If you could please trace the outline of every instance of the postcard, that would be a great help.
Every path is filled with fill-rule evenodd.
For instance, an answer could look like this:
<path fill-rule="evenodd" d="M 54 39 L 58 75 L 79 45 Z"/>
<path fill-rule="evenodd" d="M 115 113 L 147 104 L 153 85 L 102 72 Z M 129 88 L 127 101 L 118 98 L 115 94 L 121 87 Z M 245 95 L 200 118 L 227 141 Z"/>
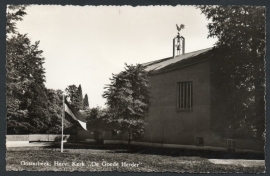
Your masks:
<path fill-rule="evenodd" d="M 265 89 L 266 8 L 262 6 L 179 5 L 175 6 L 119 6 L 31 5 L 9 5 L 7 7 L 6 40 L 6 100 L 7 104 L 6 125 L 6 171 L 48 171 L 71 172 L 75 171 L 92 172 L 110 171 L 127 172 L 223 173 L 265 173 Z"/>

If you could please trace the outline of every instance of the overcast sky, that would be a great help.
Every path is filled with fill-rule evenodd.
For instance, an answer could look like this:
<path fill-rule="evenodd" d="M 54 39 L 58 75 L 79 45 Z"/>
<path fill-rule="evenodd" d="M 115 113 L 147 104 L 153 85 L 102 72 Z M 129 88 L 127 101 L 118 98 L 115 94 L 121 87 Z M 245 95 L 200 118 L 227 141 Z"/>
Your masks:
<path fill-rule="evenodd" d="M 18 22 L 17 26 L 20 33 L 27 33 L 31 41 L 40 41 L 40 49 L 44 51 L 46 75 L 46 87 L 50 88 L 63 90 L 69 85 L 75 84 L 77 87 L 80 83 L 83 90 L 83 94 L 88 94 L 90 106 L 93 107 L 98 105 L 104 107 L 106 100 L 102 98 L 105 85 L 110 83 L 109 79 L 113 73 L 119 73 L 123 68 L 125 63 L 130 64 L 143 63 L 172 56 L 172 39 L 177 35 L 176 24 L 185 24 L 185 29 L 181 31 L 181 35 L 185 37 L 186 41 L 186 53 L 206 48 L 213 46 L 217 39 L 207 38 L 208 31 L 206 27 L 208 22 L 203 14 L 197 8 L 190 6 L 178 6 L 174 7 L 166 6 L 148 6 L 142 7 L 120 6 L 62 6 L 40 5 L 33 5 L 26 8 L 27 14 L 22 21 Z"/>

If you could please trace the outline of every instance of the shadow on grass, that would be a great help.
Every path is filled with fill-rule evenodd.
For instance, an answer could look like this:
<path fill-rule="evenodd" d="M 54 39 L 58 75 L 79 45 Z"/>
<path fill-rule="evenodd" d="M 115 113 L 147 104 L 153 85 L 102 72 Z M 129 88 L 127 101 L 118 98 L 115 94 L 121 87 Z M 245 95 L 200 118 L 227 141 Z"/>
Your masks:
<path fill-rule="evenodd" d="M 263 157 L 265 157 L 263 153 L 245 152 L 240 153 L 225 151 L 217 151 L 203 150 L 183 149 L 175 149 L 163 148 L 147 147 L 135 146 L 131 148 L 126 152 L 133 153 L 148 154 L 159 155 L 163 155 L 175 157 L 184 156 L 190 157 L 189 156 L 206 158 L 211 159 L 250 159 L 250 160 L 254 159 L 258 160 L 262 160 L 266 159 Z"/>
<path fill-rule="evenodd" d="M 130 148 L 126 145 L 108 145 L 92 143 L 77 143 L 73 142 L 75 143 L 64 143 L 64 148 L 67 149 L 93 149 L 104 150 L 121 151 L 123 150 L 124 151 L 128 150 Z M 61 147 L 61 143 L 57 142 L 53 143 L 51 143 L 51 145 L 44 146 L 44 148 L 59 148 Z"/>
<path fill-rule="evenodd" d="M 260 153 L 248 152 L 244 152 L 240 153 L 225 151 L 216 151 L 204 150 L 182 149 L 161 148 L 153 147 L 138 146 L 132 145 L 127 145 L 121 144 L 113 145 L 109 144 L 103 145 L 92 143 L 65 143 L 64 146 L 65 149 L 87 149 L 108 150 L 107 153 L 119 153 L 142 154 L 159 155 L 177 157 L 182 156 L 191 157 L 199 157 L 211 159 L 245 159 L 264 160 L 265 158 L 264 154 Z M 53 143 L 49 146 L 45 146 L 44 148 L 60 148 L 60 143 Z"/>

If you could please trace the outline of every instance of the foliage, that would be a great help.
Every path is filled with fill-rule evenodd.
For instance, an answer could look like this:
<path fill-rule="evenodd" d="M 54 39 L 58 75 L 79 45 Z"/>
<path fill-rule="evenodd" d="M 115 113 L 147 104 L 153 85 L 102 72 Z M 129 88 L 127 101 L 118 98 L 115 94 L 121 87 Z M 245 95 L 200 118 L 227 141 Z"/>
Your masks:
<path fill-rule="evenodd" d="M 50 133 L 61 133 L 62 101 L 62 91 L 58 90 L 47 89 L 44 84 L 45 82 L 45 70 L 43 65 L 45 58 L 42 57 L 42 50 L 39 49 L 39 41 L 32 44 L 27 35 L 20 34 L 16 29 L 16 21 L 22 20 L 22 17 L 26 14 L 24 5 L 13 6 L 15 5 L 9 5 L 7 15 L 7 26 L 6 30 L 7 34 L 6 43 L 6 70 L 7 68 L 6 82 L 7 118 L 6 116 L 7 126 L 7 134 Z"/>
<path fill-rule="evenodd" d="M 116 75 L 113 74 L 110 84 L 104 89 L 108 89 L 104 92 L 103 97 L 107 99 L 108 111 L 108 121 L 114 121 L 118 123 L 122 132 L 128 132 L 129 136 L 129 144 L 131 139 L 131 135 L 136 136 L 142 135 L 144 132 L 144 119 L 147 115 L 149 104 L 149 92 L 147 71 L 145 69 L 142 65 L 125 65 L 125 70 Z"/>
<path fill-rule="evenodd" d="M 49 110 L 52 106 L 47 94 L 47 90 L 44 85 L 45 79 L 45 72 L 43 67 L 44 59 L 41 55 L 42 51 L 38 49 L 39 41 L 32 45 L 26 35 L 17 34 L 19 35 L 13 36 L 7 40 L 7 82 L 6 86 L 7 94 L 7 133 L 40 133 L 59 132 L 60 121 L 54 113 L 51 114 Z"/>
<path fill-rule="evenodd" d="M 214 113 L 216 121 L 221 122 L 217 129 L 229 129 L 236 132 L 239 135 L 243 137 L 256 137 L 261 138 L 265 128 L 265 103 L 264 99 L 265 91 L 265 64 L 264 60 L 265 52 L 265 8 L 258 6 L 199 6 L 199 7 L 204 15 L 213 22 L 208 23 L 209 37 L 217 37 L 218 40 L 216 44 L 215 55 L 216 53 L 211 72 L 212 86 L 215 87 L 216 100 L 215 104 L 219 105 Z"/>
<path fill-rule="evenodd" d="M 65 90 L 67 98 L 69 98 L 69 103 L 71 106 L 71 107 L 77 111 L 79 111 L 81 108 L 81 100 L 78 88 L 76 85 L 69 85 Z"/>
<path fill-rule="evenodd" d="M 65 90 L 65 94 L 68 102 L 71 107 L 73 110 L 78 111 L 82 114 L 86 116 L 86 118 L 89 118 L 90 114 L 90 110 L 89 107 L 84 106 L 84 100 L 82 97 L 82 88 L 80 84 L 78 87 L 75 85 L 69 85 Z M 75 123 L 71 120 L 68 118 L 67 118 L 69 122 L 74 124 L 73 126 L 69 126 L 69 127 L 66 131 L 73 134 L 74 133 L 76 133 L 76 128 L 78 127 L 79 123 Z M 67 112 L 66 114 L 68 116 L 69 116 Z"/>
<path fill-rule="evenodd" d="M 11 38 L 7 38 L 6 46 L 7 46 L 6 52 L 7 60 L 6 66 L 7 70 L 7 82 L 6 86 L 7 92 L 7 116 L 8 132 L 17 133 L 23 133 L 30 132 L 34 133 L 40 131 L 38 130 L 44 131 L 46 128 L 45 115 L 47 115 L 46 108 L 46 99 L 47 101 L 46 89 L 44 85 L 45 79 L 45 72 L 43 67 L 44 59 L 41 55 L 42 51 L 38 49 L 39 42 L 35 42 L 35 44 L 31 44 L 30 40 L 28 39 L 26 35 L 17 34 L 12 36 Z"/>
<path fill-rule="evenodd" d="M 88 107 L 83 110 L 87 121 L 90 121 L 91 119 L 91 109 Z"/>
<path fill-rule="evenodd" d="M 7 14 L 6 18 L 7 16 L 6 30 L 7 34 L 12 33 L 17 33 L 16 28 L 16 21 L 21 21 L 23 16 L 26 15 L 25 9 L 27 5 L 9 5 L 8 8 Z"/>
<path fill-rule="evenodd" d="M 83 100 L 83 109 L 85 109 L 89 108 L 89 105 L 88 96 L 86 93 L 85 96 Z"/>
<path fill-rule="evenodd" d="M 81 85 L 79 85 L 78 90 L 78 98 L 80 102 L 79 103 L 79 109 L 83 109 L 84 107 L 84 103 L 83 98 L 82 89 Z"/>
<path fill-rule="evenodd" d="M 99 106 L 96 107 L 90 108 L 89 107 L 89 112 L 87 118 L 88 122 L 89 121 L 102 117 L 104 117 L 106 114 L 106 110 Z"/>
<path fill-rule="evenodd" d="M 62 129 L 62 125 L 63 107 L 63 91 L 59 90 L 49 89 L 47 89 L 48 103 L 48 107 L 49 115 L 51 124 L 49 128 L 47 133 L 60 133 Z M 65 119 L 64 122 L 64 129 L 65 133 L 70 133 L 68 134 L 72 133 L 70 132 L 75 133 L 73 132 L 76 127 L 74 127 L 72 123 Z"/>

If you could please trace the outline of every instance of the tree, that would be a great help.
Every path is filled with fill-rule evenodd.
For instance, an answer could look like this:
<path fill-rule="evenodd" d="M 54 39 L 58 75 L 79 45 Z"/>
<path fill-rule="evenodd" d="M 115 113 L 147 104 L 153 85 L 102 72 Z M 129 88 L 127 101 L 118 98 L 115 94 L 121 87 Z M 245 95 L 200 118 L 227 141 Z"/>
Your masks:
<path fill-rule="evenodd" d="M 206 15 L 207 19 L 211 19 L 212 22 L 208 24 L 209 33 L 209 37 L 217 37 L 218 39 L 215 51 L 216 55 L 211 73 L 215 89 L 217 95 L 217 104 L 222 103 L 224 104 L 215 110 L 216 120 L 222 122 L 219 128 L 228 129 L 235 131 L 243 137 L 254 137 L 261 138 L 265 130 L 265 103 L 264 99 L 265 89 L 265 63 L 264 59 L 265 53 L 265 8 L 258 6 L 199 6 L 202 13 Z"/>
<path fill-rule="evenodd" d="M 148 110 L 149 106 L 149 91 L 147 71 L 145 71 L 145 67 L 139 64 L 135 65 L 129 65 L 125 64 L 125 70 L 115 75 L 110 79 L 111 83 L 104 89 L 108 89 L 104 92 L 103 97 L 107 99 L 108 110 L 107 113 L 108 117 L 108 121 L 113 122 L 117 122 L 119 125 L 119 129 L 122 132 L 127 132 L 129 136 L 128 141 L 129 145 L 131 140 L 131 136 L 138 136 L 143 135 L 144 131 L 144 119 L 147 115 Z"/>
<path fill-rule="evenodd" d="M 79 106 L 80 108 L 78 109 L 83 109 L 84 107 L 83 103 L 84 105 L 83 98 L 82 89 L 81 85 L 79 85 L 78 90 L 78 98 L 80 101 Z"/>
<path fill-rule="evenodd" d="M 39 42 L 31 43 L 27 36 L 21 34 L 16 31 L 16 21 L 22 20 L 22 17 L 26 14 L 24 10 L 26 6 L 22 5 L 18 6 L 8 5 L 7 20 L 7 26 L 6 30 L 7 34 L 6 43 L 6 57 L 7 79 L 6 86 L 7 94 L 7 133 L 36 133 L 40 131 L 44 131 L 46 128 L 45 114 L 47 114 L 46 109 L 46 103 L 47 99 L 46 94 L 46 89 L 44 85 L 45 79 L 45 71 L 43 67 L 44 59 L 42 56 L 42 50 L 38 50 Z"/>
<path fill-rule="evenodd" d="M 61 122 L 63 110 L 63 106 L 62 99 L 63 92 L 60 90 L 47 89 L 48 104 L 47 108 L 48 112 L 47 120 L 52 124 L 48 125 L 47 133 L 60 133 L 62 125 Z"/>
<path fill-rule="evenodd" d="M 86 109 L 90 107 L 89 106 L 88 95 L 86 93 L 85 96 L 83 100 L 83 106 L 84 108 L 82 109 Z"/>
<path fill-rule="evenodd" d="M 69 102 L 73 109 L 77 111 L 81 110 L 83 109 L 83 105 L 82 90 L 81 86 L 80 84 L 78 88 L 76 85 L 70 85 L 65 89 L 66 93 L 68 99 L 69 97 Z"/>
<path fill-rule="evenodd" d="M 21 100 L 15 95 L 20 95 L 23 90 L 25 89 L 23 89 L 26 84 L 29 84 L 28 80 L 20 81 L 21 80 L 18 76 L 18 70 L 12 69 L 15 65 L 12 61 L 12 50 L 15 50 L 14 49 L 13 45 L 16 43 L 15 39 L 11 40 L 8 36 L 16 33 L 16 21 L 20 21 L 25 14 L 25 7 L 21 6 L 8 6 L 7 17 L 7 24 L 6 28 L 7 38 L 7 65 L 6 63 L 7 73 L 6 95 L 7 105 L 7 118 L 6 116 L 7 124 L 7 133 L 17 133 L 21 131 L 26 131 L 30 124 L 22 122 L 27 118 L 28 114 L 28 113 L 27 109 L 20 109 Z"/>
<path fill-rule="evenodd" d="M 25 5 L 13 6 L 15 5 L 9 5 L 7 14 L 6 41 L 6 66 L 7 70 L 6 83 L 7 115 L 6 119 L 7 123 L 7 133 L 12 134 L 46 133 L 58 133 L 61 131 L 60 124 L 61 126 L 60 110 L 59 97 L 60 91 L 47 90 L 44 84 L 45 82 L 45 70 L 43 65 L 45 58 L 42 57 L 42 50 L 39 49 L 39 41 L 32 44 L 27 35 L 20 34 L 16 29 L 16 21 L 20 21 L 25 14 Z"/>
<path fill-rule="evenodd" d="M 97 119 L 105 116 L 106 114 L 105 109 L 101 109 L 103 108 L 99 106 L 95 107 L 94 107 L 90 109 L 90 112 L 88 118 L 89 121 Z"/>
<path fill-rule="evenodd" d="M 26 15 L 25 8 L 28 6 L 26 5 L 8 5 L 7 17 L 6 30 L 7 34 L 9 34 L 13 33 L 13 34 L 17 33 L 16 26 L 16 21 L 21 21 L 23 16 Z"/>
<path fill-rule="evenodd" d="M 68 100 L 70 105 L 72 106 L 72 108 L 76 109 L 78 111 L 80 108 L 80 103 L 78 93 L 78 89 L 76 85 L 70 85 L 65 89 L 66 95 L 66 97 L 70 99 Z"/>
<path fill-rule="evenodd" d="M 22 35 L 18 33 L 7 39 L 7 59 L 6 57 L 7 62 L 6 66 L 7 70 L 7 88 L 6 86 L 7 94 L 7 123 L 8 133 L 41 133 L 46 132 L 50 120 L 48 119 L 49 115 L 47 108 L 47 99 L 46 88 L 44 84 L 45 80 L 45 70 L 43 67 L 44 59 L 42 56 L 42 50 L 38 49 L 39 45 L 39 41 L 32 44 L 26 35 Z"/>

